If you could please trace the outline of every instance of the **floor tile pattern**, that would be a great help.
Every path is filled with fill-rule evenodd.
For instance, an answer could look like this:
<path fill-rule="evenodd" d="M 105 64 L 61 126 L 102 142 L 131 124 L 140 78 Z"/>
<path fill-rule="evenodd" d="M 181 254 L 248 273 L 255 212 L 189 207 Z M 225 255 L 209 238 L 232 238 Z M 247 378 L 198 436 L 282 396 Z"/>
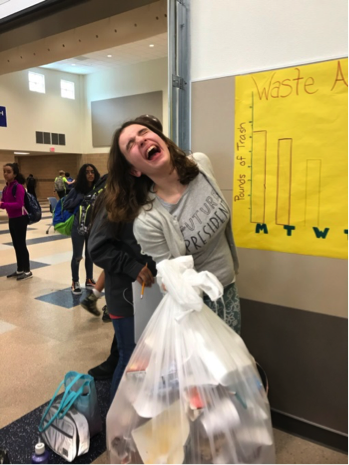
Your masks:
<path fill-rule="evenodd" d="M 27 242 L 27 246 L 41 243 L 57 241 L 66 239 L 70 239 L 66 236 L 60 235 L 53 235 L 55 236 L 38 237 L 40 238 L 28 239 Z M 4 243 L 4 245 L 12 245 L 12 242 L 8 243 Z"/>
<path fill-rule="evenodd" d="M 5 277 L 15 271 L 16 271 L 17 266 L 16 263 L 12 263 L 12 264 L 1 266 L 0 267 L 0 277 Z M 34 261 L 30 261 L 31 270 L 37 269 L 39 268 L 48 266 L 48 264 Z"/>
<path fill-rule="evenodd" d="M 55 305 L 70 309 L 79 305 L 81 300 L 85 298 L 91 291 L 84 289 L 82 289 L 82 295 L 73 295 L 70 288 L 60 290 L 35 298 L 37 300 L 49 303 Z"/>

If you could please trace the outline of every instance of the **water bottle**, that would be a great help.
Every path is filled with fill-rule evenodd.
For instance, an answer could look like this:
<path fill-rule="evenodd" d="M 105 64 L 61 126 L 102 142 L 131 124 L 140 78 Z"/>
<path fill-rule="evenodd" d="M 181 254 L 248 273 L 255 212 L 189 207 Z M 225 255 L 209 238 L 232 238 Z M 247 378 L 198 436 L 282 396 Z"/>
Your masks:
<path fill-rule="evenodd" d="M 35 446 L 35 452 L 32 456 L 31 463 L 34 464 L 48 464 L 49 462 L 49 452 L 45 450 L 45 444 L 39 440 L 39 441 Z"/>

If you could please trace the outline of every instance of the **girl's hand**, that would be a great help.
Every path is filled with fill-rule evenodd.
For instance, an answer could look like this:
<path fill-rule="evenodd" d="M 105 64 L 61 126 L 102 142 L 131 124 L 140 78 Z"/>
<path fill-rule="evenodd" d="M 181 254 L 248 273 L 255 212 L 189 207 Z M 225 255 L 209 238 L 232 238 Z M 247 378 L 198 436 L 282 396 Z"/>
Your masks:
<path fill-rule="evenodd" d="M 144 266 L 139 273 L 139 274 L 136 280 L 142 285 L 143 285 L 143 282 L 146 287 L 151 287 L 151 286 L 154 282 L 154 278 L 151 272 L 147 266 Z"/>

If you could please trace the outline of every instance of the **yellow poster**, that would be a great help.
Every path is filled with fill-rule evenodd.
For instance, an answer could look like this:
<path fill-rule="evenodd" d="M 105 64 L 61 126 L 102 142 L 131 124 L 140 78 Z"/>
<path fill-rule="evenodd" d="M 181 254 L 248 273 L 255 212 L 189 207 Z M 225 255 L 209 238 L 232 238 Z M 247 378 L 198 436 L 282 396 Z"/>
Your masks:
<path fill-rule="evenodd" d="M 347 131 L 348 127 L 348 59 L 325 62 L 236 77 L 235 152 L 233 199 L 233 229 L 238 247 L 339 258 L 347 258 L 348 230 L 348 189 L 347 185 L 348 165 Z"/>

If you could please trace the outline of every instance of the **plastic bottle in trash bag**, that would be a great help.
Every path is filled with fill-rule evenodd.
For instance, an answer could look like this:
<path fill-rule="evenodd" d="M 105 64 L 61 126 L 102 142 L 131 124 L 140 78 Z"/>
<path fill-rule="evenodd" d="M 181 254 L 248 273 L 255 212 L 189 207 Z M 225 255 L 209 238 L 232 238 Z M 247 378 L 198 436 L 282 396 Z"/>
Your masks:
<path fill-rule="evenodd" d="M 171 260 L 165 260 L 157 266 L 158 274 L 167 291 L 142 334 L 127 367 L 107 416 L 107 445 L 110 463 L 250 463 L 275 463 L 275 455 L 269 404 L 254 361 L 241 338 L 204 304 L 202 297 L 203 291 L 214 301 L 222 296 L 223 288 L 215 276 L 208 272 L 197 273 L 193 268 L 193 260 L 190 255 Z"/>

